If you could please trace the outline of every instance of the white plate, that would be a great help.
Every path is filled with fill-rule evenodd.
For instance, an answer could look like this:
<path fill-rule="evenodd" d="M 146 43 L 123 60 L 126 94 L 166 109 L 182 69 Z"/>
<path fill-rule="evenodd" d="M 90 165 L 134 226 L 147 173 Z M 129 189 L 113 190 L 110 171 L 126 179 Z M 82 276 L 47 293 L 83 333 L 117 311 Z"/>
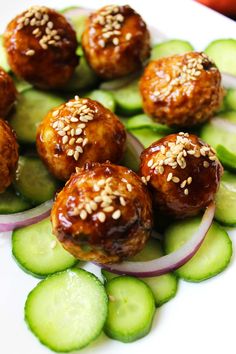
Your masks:
<path fill-rule="evenodd" d="M 220 353 L 235 354 L 235 346 L 236 292 L 236 263 L 234 255 L 230 266 L 219 276 L 199 284 L 188 283 L 180 281 L 177 296 L 157 311 L 151 332 L 148 336 L 132 344 L 125 344 L 111 340 L 102 335 L 91 345 L 79 353 L 86 354 L 137 354 L 141 353 L 180 354 Z M 37 284 L 38 280 L 23 272 L 12 259 L 9 234 L 0 237 L 0 354 L 42 354 L 51 353 L 47 348 L 40 344 L 27 328 L 24 322 L 24 304 L 29 291 Z M 148 0 L 131 0 L 127 2 L 143 15 L 149 25 L 156 27 L 163 34 L 171 38 L 181 38 L 189 40 L 199 50 L 203 49 L 211 40 L 223 37 L 231 37 L 236 38 L 236 24 L 232 21 L 189 0 L 168 1 Z M 34 5 L 35 1 L 8 0 L 0 5 L 0 31 L 3 31 L 6 24 L 12 17 L 30 5 Z M 39 0 L 35 3 L 59 8 L 78 4 L 94 8 L 110 3 L 124 3 L 124 1 L 66 0 L 47 0 L 43 1 Z M 236 232 L 231 232 L 234 248 L 236 248 Z"/>

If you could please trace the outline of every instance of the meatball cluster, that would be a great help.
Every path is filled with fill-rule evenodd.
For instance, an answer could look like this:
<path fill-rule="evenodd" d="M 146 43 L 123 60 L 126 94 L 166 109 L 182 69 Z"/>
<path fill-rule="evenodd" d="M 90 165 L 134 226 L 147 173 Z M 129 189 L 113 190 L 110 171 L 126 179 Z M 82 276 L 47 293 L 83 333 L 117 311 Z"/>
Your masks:
<path fill-rule="evenodd" d="M 98 162 L 104 162 L 107 160 L 116 163 L 121 159 L 125 148 L 126 135 L 124 126 L 117 117 L 117 116 L 98 102 L 87 98 L 80 98 L 76 95 L 75 98 L 55 108 L 48 113 L 38 128 L 36 144 L 39 155 L 53 175 L 59 179 L 66 181 L 75 170 L 75 167 L 82 167 L 87 161 Z"/>
<path fill-rule="evenodd" d="M 151 189 L 155 206 L 161 211 L 174 217 L 181 218 L 196 215 L 212 201 L 218 188 L 223 169 L 213 149 L 208 145 L 203 142 L 195 135 L 186 133 L 180 133 L 167 136 L 154 143 L 141 154 L 141 161 L 140 172 L 143 182 L 147 184 Z"/>
<path fill-rule="evenodd" d="M 14 83 L 11 77 L 1 68 L 0 69 L 0 99 L 1 97 L 0 104 L 0 117 L 6 117 L 16 100 L 17 96 L 17 91 L 16 91 Z"/>
<path fill-rule="evenodd" d="M 125 258 L 136 254 L 143 248 L 150 235 L 152 226 L 152 206 L 150 197 L 148 191 L 138 175 L 125 167 L 106 163 L 101 164 L 95 163 L 89 163 L 77 171 L 70 179 L 62 191 L 58 195 L 52 209 L 51 216 L 53 231 L 66 250 L 79 259 L 95 261 L 101 263 L 107 263 L 118 262 Z"/>
<path fill-rule="evenodd" d="M 18 153 L 18 146 L 15 134 L 7 122 L 1 119 L 0 120 L 0 193 L 4 192 L 7 187 L 11 184 L 14 178 L 17 166 L 19 156 Z"/>
<path fill-rule="evenodd" d="M 221 75 L 214 63 L 210 60 L 206 54 L 195 52 L 191 52 L 184 54 L 161 58 L 155 61 L 151 61 L 145 70 L 140 82 L 140 88 L 145 112 L 159 122 L 172 126 L 191 126 L 199 124 L 210 119 L 219 108 L 222 102 L 224 90 L 221 85 Z"/>
<path fill-rule="evenodd" d="M 64 16 L 53 10 L 46 7 L 34 6 L 19 15 L 10 22 L 7 27 L 4 34 L 4 45 L 6 49 L 9 64 L 13 72 L 17 75 L 30 82 L 34 85 L 44 89 L 51 88 L 61 88 L 71 77 L 78 62 L 76 54 L 77 43 L 76 34 L 73 28 Z"/>
<path fill-rule="evenodd" d="M 121 77 L 134 72 L 142 68 L 143 64 L 150 54 L 150 35 L 146 25 L 141 16 L 134 11 L 130 6 L 119 6 L 109 5 L 93 13 L 88 19 L 85 30 L 82 37 L 82 43 L 84 52 L 88 62 L 94 71 L 101 77 L 105 79 L 109 79 Z"/>

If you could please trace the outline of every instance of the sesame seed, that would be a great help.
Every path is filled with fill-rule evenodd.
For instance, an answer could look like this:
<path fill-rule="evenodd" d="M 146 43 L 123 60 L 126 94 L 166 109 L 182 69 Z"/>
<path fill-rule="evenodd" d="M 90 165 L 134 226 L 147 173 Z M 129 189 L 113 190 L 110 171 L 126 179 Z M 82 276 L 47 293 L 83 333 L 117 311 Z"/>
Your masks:
<path fill-rule="evenodd" d="M 58 135 L 62 136 L 66 135 L 66 132 L 62 130 L 60 130 L 59 132 L 58 130 Z"/>
<path fill-rule="evenodd" d="M 101 223 L 105 222 L 106 218 L 106 216 L 104 212 L 99 212 L 97 215 L 98 218 Z"/>
<path fill-rule="evenodd" d="M 113 206 L 110 206 L 106 207 L 102 210 L 105 212 L 113 212 L 114 211 L 114 207 Z"/>
<path fill-rule="evenodd" d="M 83 147 L 88 143 L 88 139 L 86 137 L 83 141 L 82 145 Z"/>
<path fill-rule="evenodd" d="M 65 135 L 64 137 L 63 135 L 62 142 L 64 144 L 66 144 L 67 143 L 69 139 L 67 135 Z"/>
<path fill-rule="evenodd" d="M 118 199 L 120 200 L 120 204 L 123 206 L 126 206 L 126 202 L 123 196 L 122 196 Z"/>
<path fill-rule="evenodd" d="M 172 181 L 175 183 L 179 183 L 180 181 L 180 179 L 179 178 L 174 176 L 173 178 L 172 176 Z"/>
<path fill-rule="evenodd" d="M 75 138 L 71 138 L 69 141 L 69 145 L 74 145 L 75 141 Z"/>
<path fill-rule="evenodd" d="M 180 186 L 181 188 L 185 188 L 187 181 L 188 180 L 184 180 L 181 184 Z"/>
<path fill-rule="evenodd" d="M 117 210 L 112 214 L 112 218 L 115 220 L 119 219 L 121 215 L 121 211 L 119 209 Z"/>
<path fill-rule="evenodd" d="M 94 199 L 94 201 L 98 203 L 102 201 L 102 197 L 100 196 L 96 196 Z M 95 190 L 95 189 L 94 188 L 94 190 Z M 100 189 L 99 188 L 99 190 L 100 190 Z"/>
<path fill-rule="evenodd" d="M 132 190 L 132 185 L 128 183 L 127 184 L 126 186 L 128 191 L 131 192 Z"/>
<path fill-rule="evenodd" d="M 185 189 L 184 190 L 184 194 L 187 195 L 189 194 L 189 192 L 187 188 Z"/>
<path fill-rule="evenodd" d="M 172 172 L 171 174 L 170 172 L 167 177 L 167 182 L 171 181 L 173 176 Z"/>
<path fill-rule="evenodd" d="M 119 40 L 116 36 L 115 39 L 114 37 L 112 41 L 114 45 L 118 45 L 119 44 Z"/>
<path fill-rule="evenodd" d="M 29 50 L 27 50 L 26 53 L 27 56 L 33 56 L 35 53 L 35 51 L 31 49 Z"/>
<path fill-rule="evenodd" d="M 141 179 L 144 184 L 147 185 L 146 177 L 144 176 L 142 176 Z"/>
<path fill-rule="evenodd" d="M 80 144 L 81 143 L 83 142 L 83 138 L 79 137 L 76 141 L 76 143 Z"/>
<path fill-rule="evenodd" d="M 55 110 L 57 111 L 53 111 L 52 116 L 55 117 L 58 115 L 59 111 L 60 110 Z"/>
<path fill-rule="evenodd" d="M 70 148 L 67 152 L 67 156 L 73 156 L 74 155 L 74 151 L 71 149 Z"/>
<path fill-rule="evenodd" d="M 132 34 L 131 33 L 127 33 L 125 37 L 126 40 L 130 40 L 132 38 Z"/>
<path fill-rule="evenodd" d="M 204 167 L 207 168 L 209 167 L 209 162 L 208 161 L 204 161 L 203 164 Z"/>
<path fill-rule="evenodd" d="M 87 217 L 87 212 L 85 210 L 81 210 L 80 214 L 80 218 L 83 220 L 85 220 Z"/>
<path fill-rule="evenodd" d="M 192 177 L 188 177 L 187 182 L 189 186 L 192 182 Z"/>
<path fill-rule="evenodd" d="M 52 240 L 50 244 L 50 248 L 53 249 L 56 247 L 57 243 L 57 241 L 56 240 Z"/>
<path fill-rule="evenodd" d="M 71 122 L 78 122 L 79 120 L 79 119 L 75 117 L 72 117 L 70 118 Z"/>
<path fill-rule="evenodd" d="M 153 165 L 153 159 L 152 159 L 148 161 L 147 166 L 150 167 Z"/>
<path fill-rule="evenodd" d="M 77 151 L 75 151 L 73 155 L 74 159 L 77 161 L 79 157 L 79 152 Z"/>

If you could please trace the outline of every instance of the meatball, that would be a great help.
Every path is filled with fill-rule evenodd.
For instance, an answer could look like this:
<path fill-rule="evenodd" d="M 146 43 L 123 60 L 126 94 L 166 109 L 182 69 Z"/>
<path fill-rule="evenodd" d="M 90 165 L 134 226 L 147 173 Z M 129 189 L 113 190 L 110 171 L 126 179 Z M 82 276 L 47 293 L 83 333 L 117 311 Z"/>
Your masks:
<path fill-rule="evenodd" d="M 13 81 L 11 77 L 0 67 L 0 117 L 6 117 L 16 100 L 17 94 L 17 92 Z"/>
<path fill-rule="evenodd" d="M 140 82 L 140 91 L 142 96 L 144 111 L 158 122 L 173 126 L 191 126 L 199 124 L 210 119 L 219 108 L 222 102 L 224 91 L 221 85 L 221 74 L 213 62 L 204 53 L 192 52 L 184 54 L 161 58 L 155 61 L 151 61 L 145 70 Z"/>
<path fill-rule="evenodd" d="M 14 73 L 34 85 L 44 89 L 51 88 L 61 88 L 71 77 L 78 62 L 76 54 L 77 43 L 75 31 L 67 21 L 64 16 L 51 9 L 44 7 L 34 6 L 16 17 L 9 23 L 4 34 L 4 45 L 6 49 L 8 61 L 11 68 Z"/>
<path fill-rule="evenodd" d="M 144 246 L 150 235 L 152 226 L 152 208 L 151 201 L 148 190 L 141 180 L 139 176 L 125 167 L 106 163 L 101 164 L 97 163 L 88 163 L 82 168 L 78 168 L 76 173 L 72 176 L 64 188 L 58 195 L 52 209 L 51 216 L 53 231 L 66 250 L 67 250 L 77 258 L 84 260 L 95 261 L 101 263 L 111 263 L 120 261 L 139 252 Z"/>
<path fill-rule="evenodd" d="M 72 100 L 55 108 L 48 113 L 38 128 L 37 135 L 37 148 L 39 155 L 53 175 L 59 179 L 66 181 L 75 170 L 75 167 L 82 167 L 84 163 L 89 161 L 96 162 L 104 162 L 107 160 L 117 163 L 121 158 L 125 149 L 126 133 L 123 125 L 115 114 L 96 101 L 75 96 Z"/>
<path fill-rule="evenodd" d="M 143 182 L 147 183 L 151 189 L 155 206 L 162 212 L 173 217 L 180 218 L 196 215 L 212 201 L 218 188 L 223 169 L 215 154 L 214 150 L 208 145 L 203 142 L 195 135 L 186 133 L 180 133 L 167 136 L 154 143 L 141 154 L 141 161 L 140 172 Z"/>
<path fill-rule="evenodd" d="M 0 120 L 0 193 L 4 192 L 7 187 L 12 183 L 15 173 L 17 166 L 19 156 L 18 155 L 18 146 L 15 134 L 7 122 L 1 119 Z"/>
<path fill-rule="evenodd" d="M 150 54 L 150 35 L 146 25 L 141 16 L 134 11 L 130 6 L 118 6 L 110 5 L 104 7 L 91 15 L 88 20 L 82 38 L 82 44 L 84 52 L 88 62 L 92 68 L 97 74 L 104 79 L 109 79 L 118 78 L 134 72 L 142 68 L 143 64 Z"/>

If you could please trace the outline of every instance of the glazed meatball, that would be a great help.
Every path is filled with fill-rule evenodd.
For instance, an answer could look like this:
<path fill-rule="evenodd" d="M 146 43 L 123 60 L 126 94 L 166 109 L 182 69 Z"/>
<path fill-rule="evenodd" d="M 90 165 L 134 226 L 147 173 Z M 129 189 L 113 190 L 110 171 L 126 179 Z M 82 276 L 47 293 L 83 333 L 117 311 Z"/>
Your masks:
<path fill-rule="evenodd" d="M 13 72 L 18 76 L 28 81 L 34 85 L 44 89 L 51 88 L 61 88 L 71 77 L 78 62 L 76 54 L 77 42 L 75 32 L 64 16 L 51 9 L 44 7 L 34 6 L 16 17 L 9 23 L 4 34 L 4 43 L 7 53 L 8 62 Z"/>
<path fill-rule="evenodd" d="M 140 82 L 140 91 L 142 96 L 144 111 L 158 122 L 173 126 L 191 126 L 199 124 L 210 119 L 219 108 L 222 102 L 224 90 L 221 85 L 221 74 L 213 62 L 204 53 L 192 52 L 184 54 L 161 58 L 155 61 L 151 61 L 145 70 Z"/>
<path fill-rule="evenodd" d="M 140 171 L 143 182 L 147 183 L 151 189 L 155 206 L 162 212 L 177 218 L 181 218 L 196 215 L 212 201 L 218 188 L 223 169 L 215 154 L 214 150 L 208 145 L 201 141 L 197 136 L 186 133 L 180 133 L 167 136 L 154 143 L 141 154 L 141 162 Z"/>
<path fill-rule="evenodd" d="M 14 83 L 11 77 L 0 67 L 0 117 L 6 117 L 16 100 L 17 94 Z"/>
<path fill-rule="evenodd" d="M 95 163 L 87 163 L 83 168 L 77 169 L 77 173 L 71 176 L 65 187 L 58 195 L 52 209 L 51 216 L 53 231 L 66 250 L 67 250 L 77 258 L 84 260 L 95 261 L 101 263 L 111 263 L 120 261 L 125 258 L 136 254 L 143 248 L 150 235 L 152 226 L 152 208 L 150 196 L 146 187 L 135 173 L 125 167 L 106 163 L 101 164 Z"/>
<path fill-rule="evenodd" d="M 12 183 L 15 173 L 17 167 L 18 157 L 18 146 L 15 134 L 7 122 L 1 119 L 0 120 L 0 193 L 4 192 L 7 187 Z"/>
<path fill-rule="evenodd" d="M 84 52 L 89 64 L 97 74 L 104 79 L 111 79 L 121 77 L 134 72 L 142 68 L 143 64 L 150 54 L 150 37 L 149 32 L 145 23 L 139 14 L 137 14 L 130 6 L 117 6 L 109 5 L 99 10 L 91 15 L 88 20 L 82 38 L 82 43 Z"/>
<path fill-rule="evenodd" d="M 123 125 L 115 114 L 96 101 L 75 96 L 72 100 L 55 108 L 48 113 L 38 128 L 37 135 L 37 148 L 39 155 L 53 175 L 59 179 L 63 180 L 67 180 L 75 170 L 75 167 L 82 167 L 84 163 L 89 161 L 96 162 L 104 162 L 107 160 L 117 163 L 121 158 L 125 149 L 126 133 Z"/>

